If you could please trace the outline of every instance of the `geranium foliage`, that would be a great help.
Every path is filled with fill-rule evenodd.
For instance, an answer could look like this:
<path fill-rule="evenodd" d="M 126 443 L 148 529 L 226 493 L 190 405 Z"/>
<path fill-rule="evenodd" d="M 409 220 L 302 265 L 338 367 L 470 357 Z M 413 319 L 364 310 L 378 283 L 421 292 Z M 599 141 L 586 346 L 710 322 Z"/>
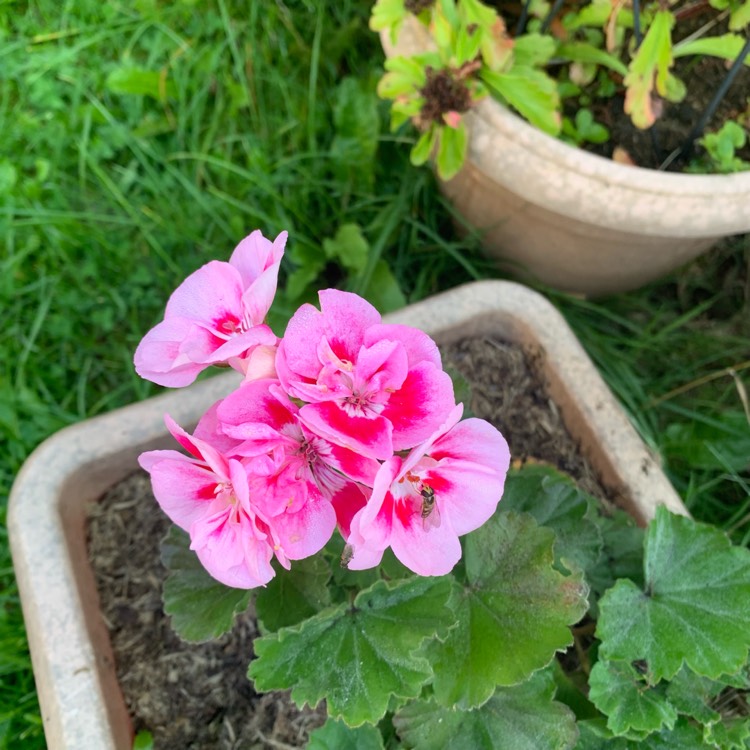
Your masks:
<path fill-rule="evenodd" d="M 304 303 L 279 338 L 265 324 L 287 235 L 268 241 L 257 231 L 239 245 L 228 264 L 217 260 L 192 274 L 173 296 L 164 319 L 144 339 L 135 359 L 139 372 L 167 385 L 184 385 L 213 363 L 237 370 L 237 389 L 207 410 L 191 433 L 166 416 L 167 428 L 181 449 L 148 451 L 140 457 L 162 510 L 176 523 L 163 543 L 164 606 L 178 635 L 189 641 L 206 641 L 231 629 L 236 615 L 253 605 L 260 629 L 248 673 L 257 691 L 288 689 L 297 705 L 326 703 L 330 721 L 310 736 L 314 748 L 382 747 L 569 748 L 745 748 L 750 726 L 745 716 L 725 717 L 718 702 L 728 688 L 747 692 L 750 639 L 750 550 L 733 547 L 722 532 L 659 508 L 645 535 L 620 511 L 609 511 L 555 468 L 533 462 L 509 473 L 509 445 L 494 425 L 465 413 L 443 364 L 436 343 L 419 329 L 383 322 L 377 309 L 357 295 L 330 289 L 319 292 L 319 307 Z"/>

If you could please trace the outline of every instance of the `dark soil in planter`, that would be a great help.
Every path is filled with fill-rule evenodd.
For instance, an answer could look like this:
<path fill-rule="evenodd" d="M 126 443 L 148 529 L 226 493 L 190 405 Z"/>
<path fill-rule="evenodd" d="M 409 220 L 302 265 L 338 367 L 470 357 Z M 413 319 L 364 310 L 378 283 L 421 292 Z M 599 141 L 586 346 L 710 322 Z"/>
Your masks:
<path fill-rule="evenodd" d="M 88 516 L 89 556 L 94 570 L 104 615 L 111 635 L 119 680 L 137 732 L 145 729 L 153 733 L 155 750 L 216 750 L 303 747 L 310 731 L 324 722 L 325 708 L 297 710 L 286 693 L 256 694 L 245 675 L 257 631 L 251 610 L 239 617 L 233 630 L 218 641 L 198 646 L 182 643 L 172 631 L 161 607 L 161 587 L 165 574 L 159 558 L 159 544 L 170 524 L 152 496 L 148 476 L 144 472 L 128 478 L 110 490 L 100 502 L 90 508 Z M 472 412 L 496 425 L 509 441 L 514 463 L 532 458 L 552 463 L 575 477 L 582 487 L 603 499 L 607 496 L 563 425 L 557 409 L 536 374 L 541 356 L 495 340 L 474 338 L 444 350 L 444 361 L 461 372 L 472 388 Z"/>

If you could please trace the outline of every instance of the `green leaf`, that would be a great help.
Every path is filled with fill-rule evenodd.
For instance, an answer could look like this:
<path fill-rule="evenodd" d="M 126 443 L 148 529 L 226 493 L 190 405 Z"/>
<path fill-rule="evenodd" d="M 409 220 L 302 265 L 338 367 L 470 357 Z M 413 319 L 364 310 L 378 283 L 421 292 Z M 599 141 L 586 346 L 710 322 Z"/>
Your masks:
<path fill-rule="evenodd" d="M 436 161 L 437 171 L 440 179 L 447 181 L 451 179 L 459 172 L 465 161 L 468 144 L 468 137 L 465 125 L 463 121 L 455 128 L 444 126 L 439 126 L 439 141 Z"/>
<path fill-rule="evenodd" d="M 153 736 L 148 730 L 141 730 L 135 735 L 133 742 L 132 750 L 153 750 Z"/>
<path fill-rule="evenodd" d="M 407 748 L 434 750 L 452 748 L 514 750 L 563 750 L 574 746 L 577 736 L 574 714 L 566 706 L 553 700 L 554 683 L 549 672 L 539 672 L 522 684 L 498 690 L 481 708 L 470 711 L 452 710 L 432 702 L 415 701 L 399 710 L 393 720 L 399 735 Z"/>
<path fill-rule="evenodd" d="M 316 729 L 310 734 L 307 750 L 383 750 L 383 742 L 381 734 L 377 727 L 368 724 L 352 729 L 342 722 L 334 719 L 329 718 L 323 726 Z"/>
<path fill-rule="evenodd" d="M 361 273 L 367 265 L 369 250 L 369 244 L 363 234 L 360 225 L 352 223 L 348 223 L 340 226 L 333 238 L 327 238 L 323 240 L 323 250 L 328 260 L 336 261 L 343 267 L 352 273 Z"/>
<path fill-rule="evenodd" d="M 619 59 L 599 48 L 584 42 L 570 42 L 559 45 L 557 55 L 570 61 L 583 63 L 600 65 L 614 71 L 623 76 L 627 75 L 627 68 Z"/>
<path fill-rule="evenodd" d="M 586 517 L 594 512 L 596 502 L 589 496 L 582 492 L 570 478 L 553 468 L 539 464 L 528 464 L 519 470 L 511 471 L 508 475 L 500 509 L 530 513 L 539 524 L 555 531 L 555 559 L 558 569 L 566 570 L 564 562 L 573 563 L 579 570 L 586 571 L 594 567 L 601 554 L 603 543 L 601 534 L 595 523 Z"/>
<path fill-rule="evenodd" d="M 628 73 L 625 78 L 626 94 L 624 109 L 638 128 L 644 129 L 650 127 L 655 121 L 656 117 L 653 110 L 652 97 L 654 90 L 662 96 L 667 96 L 667 76 L 673 62 L 671 31 L 674 24 L 674 15 L 669 10 L 661 10 L 656 13 L 647 33 L 630 64 Z"/>
<path fill-rule="evenodd" d="M 384 314 L 405 307 L 408 302 L 388 264 L 383 258 L 376 263 L 367 286 L 362 292 L 362 295 Z"/>
<path fill-rule="evenodd" d="M 532 124 L 548 134 L 557 135 L 561 130 L 560 101 L 555 81 L 542 71 L 532 68 L 515 65 L 510 72 L 500 72 L 483 69 L 481 75 L 482 80 L 513 108 Z"/>
<path fill-rule="evenodd" d="M 380 126 L 377 96 L 369 79 L 363 81 L 347 76 L 335 90 L 334 119 L 335 134 L 331 146 L 330 154 L 335 174 L 343 181 L 348 179 L 369 186 L 373 183 L 375 158 L 377 151 Z"/>
<path fill-rule="evenodd" d="M 679 462 L 704 469 L 741 471 L 750 466 L 750 425 L 744 413 L 740 411 L 726 411 L 711 421 L 694 421 L 671 424 L 666 429 L 662 449 L 671 461 Z"/>
<path fill-rule="evenodd" d="M 507 686 L 526 680 L 532 673 L 550 663 L 556 651 L 562 650 L 573 641 L 568 625 L 578 621 L 586 611 L 586 587 L 581 575 L 564 577 L 552 567 L 554 534 L 548 529 L 539 528 L 531 516 L 510 512 L 497 514 L 481 528 L 465 537 L 466 583 L 455 583 L 451 600 L 458 622 L 444 640 L 430 643 L 427 648 L 435 673 L 433 686 L 436 699 L 443 705 L 470 708 L 480 705 L 490 698 L 497 685 Z"/>
<path fill-rule="evenodd" d="M 622 735 L 632 730 L 649 733 L 659 730 L 663 727 L 673 728 L 677 718 L 677 709 L 666 699 L 666 686 L 647 687 L 636 670 L 625 662 L 612 662 L 598 661 L 592 669 L 589 678 L 589 698 L 599 710 L 608 717 L 607 726 L 615 735 Z"/>
<path fill-rule="evenodd" d="M 673 51 L 675 58 L 693 55 L 708 55 L 731 61 L 737 59 L 744 45 L 744 38 L 738 34 L 729 33 L 719 36 L 704 37 L 675 44 Z M 745 65 L 750 65 L 750 53 L 745 60 Z"/>
<path fill-rule="evenodd" d="M 704 728 L 704 739 L 709 746 L 713 748 L 721 748 L 721 750 L 746 750 L 750 745 L 750 719 L 737 717 L 737 718 L 728 719 L 720 723 L 714 723 Z"/>
<path fill-rule="evenodd" d="M 255 605 L 257 618 L 264 631 L 275 631 L 283 627 L 294 625 L 322 610 L 331 603 L 330 594 L 327 584 L 331 576 L 330 565 L 320 554 L 293 563 L 291 571 L 277 565 L 276 576 L 257 594 Z"/>
<path fill-rule="evenodd" d="M 247 609 L 251 594 L 248 590 L 231 588 L 213 579 L 203 567 L 194 552 L 189 549 L 189 536 L 176 526 L 172 526 L 161 545 L 161 561 L 168 571 L 163 590 L 164 612 L 171 617 L 172 628 L 185 641 L 197 643 L 214 639 L 231 629 L 235 616 Z"/>
<path fill-rule="evenodd" d="M 422 133 L 412 149 L 410 155 L 410 161 L 415 166 L 420 166 L 426 162 L 430 157 L 438 137 L 439 133 L 438 127 L 433 125 L 426 132 Z"/>
<path fill-rule="evenodd" d="M 553 37 L 536 33 L 527 33 L 516 38 L 513 47 L 513 55 L 516 66 L 527 67 L 531 68 L 546 65 L 555 54 L 556 50 L 556 42 Z"/>
<path fill-rule="evenodd" d="M 678 719 L 673 730 L 667 729 L 638 739 L 622 737 L 613 737 L 602 720 L 595 719 L 578 722 L 578 726 L 580 734 L 580 739 L 574 750 L 636 750 L 693 750 L 708 750 L 701 740 L 700 730 L 696 727 L 687 723 L 684 719 Z"/>
<path fill-rule="evenodd" d="M 148 96 L 159 101 L 163 101 L 167 97 L 175 95 L 175 89 L 174 82 L 166 78 L 161 72 L 146 70 L 134 67 L 124 66 L 113 70 L 108 76 L 105 84 L 108 90 L 118 94 Z"/>
<path fill-rule="evenodd" d="M 660 506 L 646 533 L 644 562 L 645 586 L 643 591 L 629 580 L 621 580 L 599 601 L 600 615 L 596 633 L 602 642 L 599 655 L 606 659 L 644 662 L 649 684 L 674 677 L 684 662 L 696 673 L 712 678 L 736 672 L 746 663 L 750 644 L 750 550 L 732 546 L 724 533 L 714 528 L 671 513 Z"/>
<path fill-rule="evenodd" d="M 368 589 L 359 593 L 351 605 L 343 604 L 329 608 L 292 628 L 285 628 L 255 641 L 256 658 L 250 665 L 248 673 L 259 692 L 292 688 L 292 699 L 300 706 L 306 702 L 312 706 L 326 698 L 329 716 L 342 719 L 351 726 L 378 721 L 385 713 L 392 695 L 401 698 L 415 697 L 431 675 L 429 662 L 417 651 L 423 640 L 438 635 L 443 638 L 455 619 L 446 603 L 451 589 L 449 577 L 437 578 L 413 578 L 390 583 L 379 581 Z"/>

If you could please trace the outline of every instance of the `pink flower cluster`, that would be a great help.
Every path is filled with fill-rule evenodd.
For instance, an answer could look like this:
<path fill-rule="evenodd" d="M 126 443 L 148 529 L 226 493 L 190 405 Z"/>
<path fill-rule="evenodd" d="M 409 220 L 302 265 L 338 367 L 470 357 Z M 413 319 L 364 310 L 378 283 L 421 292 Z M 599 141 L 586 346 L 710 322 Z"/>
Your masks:
<path fill-rule="evenodd" d="M 302 304 L 279 341 L 264 322 L 274 296 L 286 232 L 271 243 L 257 230 L 239 244 L 228 263 L 212 261 L 188 277 L 169 299 L 164 320 L 145 336 L 134 355 L 139 375 L 167 387 L 187 385 L 208 365 L 226 364 L 243 373 L 242 385 L 204 414 L 192 437 L 167 416 L 166 426 L 187 454 L 170 450 L 144 452 L 140 465 L 150 473 L 155 496 L 167 516 L 190 535 L 192 548 L 212 577 L 232 587 L 249 588 L 265 585 L 273 576 L 272 557 L 285 567 L 322 549 L 338 527 L 347 544 L 342 562 L 353 570 L 377 566 L 388 546 L 405 566 L 422 576 L 447 574 L 461 557 L 460 536 L 479 527 L 493 514 L 502 494 L 509 461 L 508 445 L 496 429 L 481 419 L 460 420 L 463 407 L 455 404 L 451 379 L 443 370 L 437 346 L 424 332 L 407 326 L 383 323 L 377 310 L 357 295 L 330 289 L 319 292 L 320 309 Z"/>

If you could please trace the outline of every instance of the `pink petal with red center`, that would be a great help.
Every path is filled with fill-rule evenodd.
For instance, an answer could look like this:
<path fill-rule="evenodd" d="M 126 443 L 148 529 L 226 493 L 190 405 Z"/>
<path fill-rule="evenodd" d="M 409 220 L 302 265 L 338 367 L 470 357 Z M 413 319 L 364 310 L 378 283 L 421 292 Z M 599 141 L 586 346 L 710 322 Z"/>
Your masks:
<path fill-rule="evenodd" d="M 205 338 L 211 335 L 192 321 L 182 318 L 172 318 L 163 321 L 149 331 L 139 343 L 134 356 L 135 369 L 142 378 L 166 387 L 181 387 L 191 384 L 206 365 L 198 364 L 191 360 L 184 350 L 184 343 L 194 337 Z"/>
<path fill-rule="evenodd" d="M 354 482 L 346 482 L 344 486 L 332 497 L 331 502 L 335 510 L 337 523 L 343 537 L 346 539 L 350 536 L 350 528 L 352 519 L 358 512 L 364 508 L 369 496 L 369 491 Z"/>
<path fill-rule="evenodd" d="M 198 464 L 193 460 L 175 451 L 155 451 L 142 454 L 139 460 L 140 465 L 150 473 L 153 492 L 158 503 L 167 516 L 177 525 L 188 532 L 194 522 L 204 516 L 210 504 L 214 501 L 217 478 L 215 474 L 207 468 Z"/>
<path fill-rule="evenodd" d="M 209 443 L 190 435 L 177 424 L 169 415 L 165 414 L 164 418 L 165 424 L 172 435 L 183 448 L 197 458 L 205 462 L 218 477 L 223 480 L 229 480 L 229 471 L 226 459 L 216 448 L 212 447 Z"/>
<path fill-rule="evenodd" d="M 393 449 L 397 451 L 412 448 L 429 437 L 445 420 L 455 404 L 452 381 L 447 374 L 430 363 L 424 361 L 411 369 L 401 388 L 391 395 L 381 415 L 393 424 Z"/>
<path fill-rule="evenodd" d="M 369 327 L 365 335 L 364 345 L 369 346 L 380 340 L 398 341 L 403 345 L 408 357 L 408 364 L 410 368 L 421 362 L 430 362 L 438 368 L 442 368 L 441 357 L 437 345 L 431 337 L 419 329 L 399 324 L 379 324 Z"/>
<path fill-rule="evenodd" d="M 228 263 L 220 261 L 211 261 L 186 278 L 172 294 L 167 304 L 165 318 L 182 317 L 203 323 L 208 328 L 229 334 L 229 330 L 224 331 L 222 327 L 225 322 L 239 323 L 242 312 L 242 301 L 243 288 L 240 272 Z"/>
<path fill-rule="evenodd" d="M 383 396 L 382 401 L 386 401 L 389 395 L 383 391 L 394 391 L 400 388 L 406 379 L 408 372 L 407 356 L 403 346 L 393 341 L 379 341 L 368 347 L 362 347 L 357 357 L 353 372 L 355 387 Z"/>
<path fill-rule="evenodd" d="M 317 344 L 324 335 L 324 322 L 321 314 L 313 305 L 303 304 L 295 313 L 288 324 L 278 350 L 276 366 L 279 377 L 285 390 L 289 391 L 292 384 L 301 379 L 315 381 L 322 365 L 317 356 Z"/>
<path fill-rule="evenodd" d="M 419 511 L 412 513 L 406 523 L 393 523 L 390 545 L 396 557 L 408 568 L 419 575 L 426 576 L 439 576 L 449 573 L 461 557 L 461 547 L 456 530 L 451 527 L 450 519 L 442 516 L 439 525 L 431 525 L 428 530 Z"/>
<path fill-rule="evenodd" d="M 319 493 L 309 493 L 307 500 L 301 509 L 296 512 L 285 512 L 270 519 L 270 523 L 278 536 L 285 555 L 291 560 L 302 559 L 314 554 L 324 547 L 331 537 L 336 526 L 336 515 L 332 504 L 323 498 Z"/>
<path fill-rule="evenodd" d="M 274 572 L 270 562 L 273 555 L 273 550 L 266 537 L 256 527 L 252 520 L 244 516 L 240 516 L 235 520 L 231 520 L 230 508 L 225 508 L 204 519 L 197 521 L 191 529 L 191 547 L 196 553 L 200 561 L 212 577 L 228 586 L 239 588 L 253 588 L 264 585 L 273 578 Z"/>
<path fill-rule="evenodd" d="M 311 431 L 342 447 L 361 452 L 366 457 L 383 460 L 388 458 L 393 454 L 392 435 L 392 427 L 390 421 L 381 416 L 370 418 L 351 416 L 333 402 L 306 404 L 300 409 L 299 418 Z"/>
<path fill-rule="evenodd" d="M 364 343 L 365 332 L 369 327 L 380 323 L 381 317 L 377 309 L 358 295 L 333 289 L 319 291 L 321 311 L 325 326 L 325 334 L 331 347 L 339 358 L 354 361 Z"/>
<path fill-rule="evenodd" d="M 241 441 L 227 435 L 223 432 L 221 424 L 218 417 L 218 411 L 219 405 L 223 402 L 219 401 L 210 407 L 207 411 L 201 418 L 193 433 L 194 437 L 203 442 L 208 443 L 214 447 L 218 451 L 226 456 L 232 454 Z"/>
<path fill-rule="evenodd" d="M 282 257 L 288 236 L 286 231 L 281 232 L 273 242 L 263 236 L 260 230 L 255 230 L 238 244 L 228 262 L 238 270 L 241 276 L 243 287 L 248 288 L 265 270 L 274 265 L 278 267 Z"/>

